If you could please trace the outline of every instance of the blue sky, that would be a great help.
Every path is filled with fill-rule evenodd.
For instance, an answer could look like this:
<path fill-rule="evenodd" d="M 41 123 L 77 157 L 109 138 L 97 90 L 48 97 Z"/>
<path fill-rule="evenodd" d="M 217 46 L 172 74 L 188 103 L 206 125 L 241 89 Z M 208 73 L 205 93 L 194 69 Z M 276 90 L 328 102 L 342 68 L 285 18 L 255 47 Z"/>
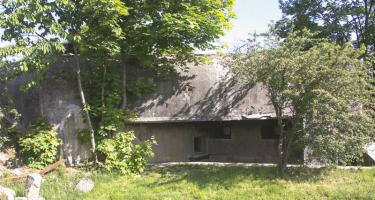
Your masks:
<path fill-rule="evenodd" d="M 246 39 L 249 33 L 253 33 L 255 32 L 260 33 L 266 31 L 269 23 L 276 20 L 280 19 L 282 15 L 278 5 L 278 0 L 236 0 L 235 3 L 234 10 L 237 15 L 237 19 L 233 21 L 233 26 L 231 30 L 227 31 L 226 36 L 222 37 L 220 41 L 227 44 L 229 48 L 234 47 L 240 43 L 240 41 Z"/>
<path fill-rule="evenodd" d="M 220 39 L 220 43 L 225 44 L 230 48 L 232 48 L 239 44 L 242 40 L 246 39 L 249 33 L 253 33 L 255 32 L 259 33 L 263 32 L 267 30 L 267 26 L 272 20 L 275 21 L 281 18 L 281 12 L 278 6 L 278 0 L 236 0 L 235 3 L 234 10 L 237 15 L 237 19 L 233 20 L 233 26 L 231 30 L 227 31 L 225 36 Z M 4 43 L 0 42 L 0 47 L 5 45 Z M 0 29 L 0 36 L 2 31 Z"/>

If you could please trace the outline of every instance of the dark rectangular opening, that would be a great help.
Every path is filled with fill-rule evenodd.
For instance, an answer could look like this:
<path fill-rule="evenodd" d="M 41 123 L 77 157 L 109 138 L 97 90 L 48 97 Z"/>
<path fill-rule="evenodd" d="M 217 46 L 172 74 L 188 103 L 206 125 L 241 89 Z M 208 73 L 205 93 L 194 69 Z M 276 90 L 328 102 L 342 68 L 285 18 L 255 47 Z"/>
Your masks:
<path fill-rule="evenodd" d="M 229 126 L 224 126 L 223 129 L 223 133 L 222 138 L 225 139 L 231 139 L 232 137 L 231 131 L 231 127 Z"/>
<path fill-rule="evenodd" d="M 202 126 L 203 130 L 207 133 L 208 133 L 210 139 L 232 139 L 232 136 L 231 125 L 227 123 L 219 122 L 215 122 L 217 123 L 208 123 L 204 126 Z"/>
<path fill-rule="evenodd" d="M 277 131 L 277 121 L 275 120 L 264 120 L 266 121 L 262 121 L 261 126 L 261 138 L 264 139 L 279 139 L 279 134 L 278 136 L 276 129 Z"/>
<path fill-rule="evenodd" d="M 194 151 L 195 153 L 199 153 L 203 152 L 203 140 L 201 136 L 196 136 L 198 137 L 194 137 Z"/>

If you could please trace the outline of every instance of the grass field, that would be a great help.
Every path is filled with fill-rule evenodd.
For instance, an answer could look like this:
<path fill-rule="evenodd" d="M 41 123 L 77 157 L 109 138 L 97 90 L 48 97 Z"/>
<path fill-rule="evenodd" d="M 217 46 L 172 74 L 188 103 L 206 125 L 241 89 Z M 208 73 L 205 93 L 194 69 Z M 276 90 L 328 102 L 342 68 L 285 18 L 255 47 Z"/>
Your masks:
<path fill-rule="evenodd" d="M 102 200 L 133 199 L 244 199 L 375 199 L 375 169 L 359 170 L 325 169 L 318 169 L 296 168 L 290 169 L 284 177 L 277 175 L 275 167 L 225 167 L 203 166 L 180 166 L 165 168 L 153 168 L 140 175 L 125 176 L 112 173 L 86 172 L 74 170 L 61 169 L 45 177 L 42 186 L 42 195 L 46 200 L 61 199 L 98 199 Z M 79 178 L 90 177 L 96 183 L 92 192 L 85 194 L 80 194 L 75 191 L 75 186 Z M 24 183 L 13 184 L 1 183 L 16 190 L 18 196 L 24 196 Z"/>

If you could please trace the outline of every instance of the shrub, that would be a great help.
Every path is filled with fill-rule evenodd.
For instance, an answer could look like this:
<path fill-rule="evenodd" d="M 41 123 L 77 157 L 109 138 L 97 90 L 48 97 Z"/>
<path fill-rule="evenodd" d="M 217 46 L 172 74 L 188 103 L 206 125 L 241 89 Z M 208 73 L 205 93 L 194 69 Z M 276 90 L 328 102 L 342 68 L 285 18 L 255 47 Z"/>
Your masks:
<path fill-rule="evenodd" d="M 7 136 L 4 136 L 0 135 L 0 149 L 2 149 L 5 143 L 9 141 L 9 140 Z"/>
<path fill-rule="evenodd" d="M 121 132 L 117 134 L 112 138 L 108 139 L 104 139 L 98 146 L 97 150 L 104 155 L 104 162 L 102 163 L 102 167 L 110 171 L 118 171 L 124 174 L 136 173 L 143 172 L 146 166 L 148 158 L 153 157 L 152 145 L 156 143 L 154 138 L 144 141 L 138 144 L 134 144 L 135 136 L 133 130 L 128 132 Z"/>
<path fill-rule="evenodd" d="M 12 139 L 13 141 L 16 137 L 18 132 L 17 125 L 20 116 L 17 111 L 17 110 L 12 107 L 12 105 L 3 105 L 6 103 L 2 102 L 4 98 L 3 94 L 0 94 L 0 149 L 1 149 L 5 146 L 10 144 Z M 6 97 L 5 100 L 7 100 Z"/>
<path fill-rule="evenodd" d="M 30 167 L 35 168 L 42 168 L 54 162 L 56 159 L 58 147 L 61 143 L 60 139 L 58 139 L 56 130 L 45 120 L 41 119 L 36 122 L 37 123 L 28 130 L 26 135 L 20 139 L 20 153 L 25 159 L 26 164 Z"/>

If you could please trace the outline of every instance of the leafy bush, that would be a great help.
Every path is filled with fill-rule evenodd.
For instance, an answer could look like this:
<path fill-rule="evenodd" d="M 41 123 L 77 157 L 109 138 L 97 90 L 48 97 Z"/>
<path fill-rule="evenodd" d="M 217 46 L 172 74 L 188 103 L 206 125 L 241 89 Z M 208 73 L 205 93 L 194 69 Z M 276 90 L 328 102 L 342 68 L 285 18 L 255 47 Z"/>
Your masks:
<path fill-rule="evenodd" d="M 98 133 L 98 139 L 111 137 L 113 135 L 124 127 L 124 122 L 136 118 L 136 115 L 134 111 L 131 111 L 127 109 L 122 109 L 107 107 L 100 107 L 102 108 L 98 108 L 98 116 L 100 117 L 100 121 L 98 124 L 99 126 L 97 131 Z"/>
<path fill-rule="evenodd" d="M 137 97 L 139 97 L 143 96 L 143 95 L 153 91 L 156 87 L 156 86 L 152 81 L 147 79 L 143 77 L 139 77 L 135 82 L 131 83 L 127 86 L 127 91 L 128 91 Z"/>
<path fill-rule="evenodd" d="M 114 170 L 119 171 L 124 174 L 134 173 L 138 173 L 144 171 L 147 163 L 148 158 L 153 156 L 152 145 L 156 143 L 154 138 L 144 141 L 138 144 L 134 144 L 135 136 L 133 131 L 127 132 L 121 132 L 112 138 L 108 139 L 104 139 L 98 146 L 97 150 L 104 155 L 104 162 L 102 163 L 102 167 L 110 171 Z"/>
<path fill-rule="evenodd" d="M 0 149 L 2 149 L 9 140 L 10 139 L 6 136 L 4 136 L 0 135 Z"/>
<path fill-rule="evenodd" d="M 0 149 L 2 148 L 7 144 L 11 143 L 10 141 L 15 138 L 19 130 L 18 131 L 17 125 L 19 121 L 20 116 L 16 109 L 15 109 L 13 104 L 11 100 L 4 94 L 6 92 L 0 91 L 0 143 Z"/>
<path fill-rule="evenodd" d="M 53 163 L 56 159 L 58 147 L 61 143 L 60 139 L 58 139 L 56 130 L 45 120 L 41 119 L 37 121 L 37 123 L 28 130 L 26 135 L 20 139 L 20 153 L 25 159 L 26 164 L 30 167 L 35 168 L 42 168 L 49 164 Z"/>

